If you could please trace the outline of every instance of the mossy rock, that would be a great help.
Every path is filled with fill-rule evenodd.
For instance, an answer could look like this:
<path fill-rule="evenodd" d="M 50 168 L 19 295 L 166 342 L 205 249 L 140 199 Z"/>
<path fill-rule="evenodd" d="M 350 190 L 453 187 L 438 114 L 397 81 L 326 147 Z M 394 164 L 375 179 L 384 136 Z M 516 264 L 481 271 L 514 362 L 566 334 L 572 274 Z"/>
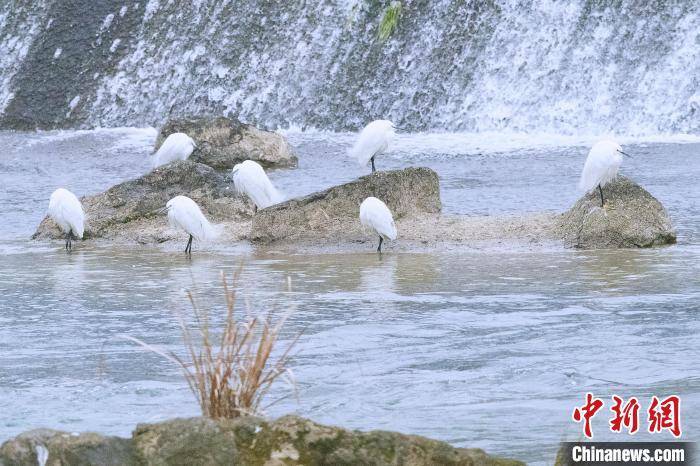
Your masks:
<path fill-rule="evenodd" d="M 658 200 L 638 184 L 623 176 L 619 176 L 602 188 L 606 204 L 601 207 L 601 198 L 597 189 L 581 198 L 576 204 L 559 218 L 557 225 L 560 235 L 569 246 L 584 249 L 645 248 L 676 243 L 676 233 L 666 210 Z"/>
<path fill-rule="evenodd" d="M 172 230 L 168 226 L 166 216 L 156 212 L 165 206 L 167 201 L 178 195 L 185 195 L 193 199 L 211 221 L 232 226 L 226 231 L 234 231 L 239 235 L 248 233 L 253 207 L 248 199 L 236 193 L 232 182 L 209 166 L 187 160 L 174 162 L 158 168 L 138 178 L 118 184 L 101 193 L 81 198 L 86 217 L 85 239 L 103 238 L 125 242 L 156 243 L 171 239 Z M 36 239 L 60 239 L 65 236 L 49 217 L 45 217 L 31 238 Z"/>
<path fill-rule="evenodd" d="M 0 447 L 0 465 L 37 465 L 37 444 L 48 449 L 48 465 L 93 465 L 206 466 L 229 465 L 257 466 L 292 465 L 319 466 L 323 465 L 420 466 L 437 465 L 452 466 L 516 466 L 524 464 L 518 461 L 491 456 L 478 449 L 455 448 L 444 442 L 422 437 L 382 431 L 361 432 L 321 425 L 297 416 L 286 416 L 270 422 L 254 417 L 218 421 L 202 418 L 176 419 L 154 424 L 144 424 L 137 426 L 131 439 L 122 439 L 91 434 L 71 435 L 63 432 L 43 430 L 28 432 L 8 441 Z"/>
<path fill-rule="evenodd" d="M 390 171 L 379 171 L 356 180 L 299 198 L 292 199 L 258 211 L 253 220 L 251 239 L 265 244 L 281 240 L 324 240 L 330 238 L 337 240 L 347 239 L 357 234 L 360 229 L 359 216 L 359 204 L 370 195 L 379 198 L 389 207 L 395 220 L 428 214 L 438 214 L 441 210 L 439 180 L 437 174 L 429 168 L 412 168 Z"/>
<path fill-rule="evenodd" d="M 230 169 L 235 165 L 245 160 L 254 160 L 266 168 L 291 167 L 297 167 L 298 160 L 284 137 L 274 132 L 262 130 L 250 125 L 244 124 L 232 118 L 220 117 L 188 117 L 172 119 L 166 122 L 161 129 L 157 138 L 155 150 L 159 148 L 166 137 L 175 132 L 181 132 L 186 134 L 194 140 L 197 146 L 189 159 L 208 165 L 218 170 Z"/>

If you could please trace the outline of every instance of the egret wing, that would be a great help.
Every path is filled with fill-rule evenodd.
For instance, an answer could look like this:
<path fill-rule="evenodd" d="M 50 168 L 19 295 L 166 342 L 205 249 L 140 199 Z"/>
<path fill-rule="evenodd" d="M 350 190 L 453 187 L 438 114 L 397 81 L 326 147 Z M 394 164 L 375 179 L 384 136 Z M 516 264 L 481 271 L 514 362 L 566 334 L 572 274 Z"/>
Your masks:
<path fill-rule="evenodd" d="M 351 156 L 357 160 L 363 166 L 367 164 L 373 156 L 387 149 L 389 143 L 389 139 L 393 134 L 393 130 L 390 122 L 379 121 L 375 121 L 366 126 L 361 132 L 357 140 L 350 151 Z"/>
<path fill-rule="evenodd" d="M 361 216 L 361 222 L 365 225 L 372 228 L 380 235 L 386 238 L 393 240 L 397 238 L 397 232 L 394 220 L 390 211 L 386 206 L 386 205 L 378 201 L 367 205 L 365 209 L 362 209 Z"/>

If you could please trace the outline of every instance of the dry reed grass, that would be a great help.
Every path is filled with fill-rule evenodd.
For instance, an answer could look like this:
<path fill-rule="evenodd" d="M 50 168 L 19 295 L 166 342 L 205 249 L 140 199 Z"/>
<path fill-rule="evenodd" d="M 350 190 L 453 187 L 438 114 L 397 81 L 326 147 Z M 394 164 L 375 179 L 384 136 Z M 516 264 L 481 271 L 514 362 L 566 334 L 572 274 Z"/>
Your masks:
<path fill-rule="evenodd" d="M 275 381 L 284 377 L 294 386 L 292 375 L 287 366 L 292 350 L 300 335 L 296 336 L 287 346 L 279 357 L 272 359 L 272 352 L 279 340 L 280 332 L 286 320 L 285 315 L 273 323 L 272 312 L 268 312 L 262 319 L 249 314 L 239 320 L 235 311 L 236 295 L 235 287 L 241 272 L 240 268 L 234 275 L 230 285 L 222 272 L 222 280 L 226 303 L 226 313 L 222 332 L 218 335 L 213 334 L 210 327 L 210 313 L 198 305 L 192 292 L 188 290 L 187 295 L 193 308 L 195 324 L 192 331 L 181 313 L 177 315 L 188 357 L 184 359 L 173 352 L 160 349 L 131 336 L 124 337 L 178 365 L 182 371 L 190 389 L 197 399 L 204 416 L 216 419 L 230 419 L 245 415 L 257 415 L 263 412 L 262 402 Z"/>

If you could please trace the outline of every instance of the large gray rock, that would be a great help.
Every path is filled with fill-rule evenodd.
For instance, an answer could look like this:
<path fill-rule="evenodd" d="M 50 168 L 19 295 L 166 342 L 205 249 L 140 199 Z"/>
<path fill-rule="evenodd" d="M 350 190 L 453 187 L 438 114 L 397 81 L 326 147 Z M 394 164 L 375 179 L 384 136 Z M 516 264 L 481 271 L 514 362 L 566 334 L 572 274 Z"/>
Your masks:
<path fill-rule="evenodd" d="M 91 434 L 76 436 L 54 431 L 38 435 L 33 431 L 10 440 L 0 447 L 0 465 L 36 465 L 36 444 L 47 445 L 49 452 L 49 465 L 147 465 L 154 466 L 185 465 L 256 465 L 368 465 L 383 466 L 474 465 L 510 466 L 523 465 L 518 461 L 494 457 L 478 449 L 455 448 L 446 443 L 422 437 L 382 431 L 362 432 L 321 425 L 296 416 L 286 416 L 270 422 L 253 416 L 231 420 L 214 420 L 202 418 L 178 419 L 156 424 L 138 425 L 131 439 L 119 439 Z"/>
<path fill-rule="evenodd" d="M 366 197 L 373 196 L 385 202 L 397 221 L 403 218 L 439 213 L 441 209 L 438 175 L 428 168 L 408 168 L 403 170 L 389 171 L 381 171 L 362 177 L 357 180 L 300 198 L 293 199 L 258 211 L 254 217 L 251 236 L 252 240 L 266 243 L 282 240 L 317 240 L 340 241 L 356 236 L 361 230 L 359 220 L 359 205 Z"/>
<path fill-rule="evenodd" d="M 197 146 L 190 158 L 195 161 L 203 163 L 219 170 L 230 169 L 236 164 L 246 160 L 254 160 L 266 168 L 275 167 L 296 167 L 298 161 L 284 137 L 274 132 L 265 131 L 226 117 L 193 117 L 187 118 L 170 119 L 161 129 L 156 142 L 156 151 L 168 135 L 177 132 L 185 133 L 195 140 Z"/>
<path fill-rule="evenodd" d="M 560 235 L 568 245 L 578 248 L 589 249 L 622 248 L 640 248 L 657 246 L 675 243 L 676 235 L 670 219 L 662 204 L 642 187 L 622 175 L 605 186 L 603 190 L 606 203 L 604 208 L 601 207 L 600 196 L 597 190 L 584 196 L 569 210 L 561 215 L 557 223 Z"/>
<path fill-rule="evenodd" d="M 170 199 L 178 195 L 185 195 L 196 201 L 209 221 L 226 223 L 229 235 L 238 238 L 245 236 L 249 229 L 252 204 L 246 199 L 236 193 L 231 182 L 209 166 L 187 160 L 174 162 L 154 170 L 140 178 L 116 185 L 102 193 L 81 198 L 86 215 L 85 239 L 98 238 L 120 239 L 148 243 L 167 241 L 179 233 L 168 228 L 165 215 L 157 213 Z M 56 239 L 64 237 L 57 225 L 47 216 L 41 223 L 32 238 L 37 239 Z"/>

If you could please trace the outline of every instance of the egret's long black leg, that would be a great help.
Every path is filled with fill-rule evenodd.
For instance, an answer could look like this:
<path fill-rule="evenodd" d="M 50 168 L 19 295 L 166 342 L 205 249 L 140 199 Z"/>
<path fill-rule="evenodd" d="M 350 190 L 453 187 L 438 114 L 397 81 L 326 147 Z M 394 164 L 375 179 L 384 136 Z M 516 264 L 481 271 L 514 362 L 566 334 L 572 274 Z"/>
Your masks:
<path fill-rule="evenodd" d="M 379 238 L 379 245 L 376 252 L 381 253 L 381 248 L 383 240 L 383 238 L 381 235 Z"/>
<path fill-rule="evenodd" d="M 67 250 L 69 249 L 70 237 L 70 233 L 69 231 L 66 235 L 65 248 L 65 250 Z"/>
<path fill-rule="evenodd" d="M 258 210 L 258 209 L 257 205 L 254 205 L 254 214 L 256 214 Z"/>
<path fill-rule="evenodd" d="M 602 188 L 600 184 L 598 186 L 601 199 L 601 207 L 604 207 L 604 200 Z"/>
<path fill-rule="evenodd" d="M 373 174 L 376 171 L 375 166 L 375 156 L 372 156 L 370 160 L 371 160 L 372 172 Z"/>
<path fill-rule="evenodd" d="M 185 253 L 187 254 L 191 254 L 191 247 L 193 239 L 193 236 L 190 234 L 188 242 L 185 249 Z"/>

